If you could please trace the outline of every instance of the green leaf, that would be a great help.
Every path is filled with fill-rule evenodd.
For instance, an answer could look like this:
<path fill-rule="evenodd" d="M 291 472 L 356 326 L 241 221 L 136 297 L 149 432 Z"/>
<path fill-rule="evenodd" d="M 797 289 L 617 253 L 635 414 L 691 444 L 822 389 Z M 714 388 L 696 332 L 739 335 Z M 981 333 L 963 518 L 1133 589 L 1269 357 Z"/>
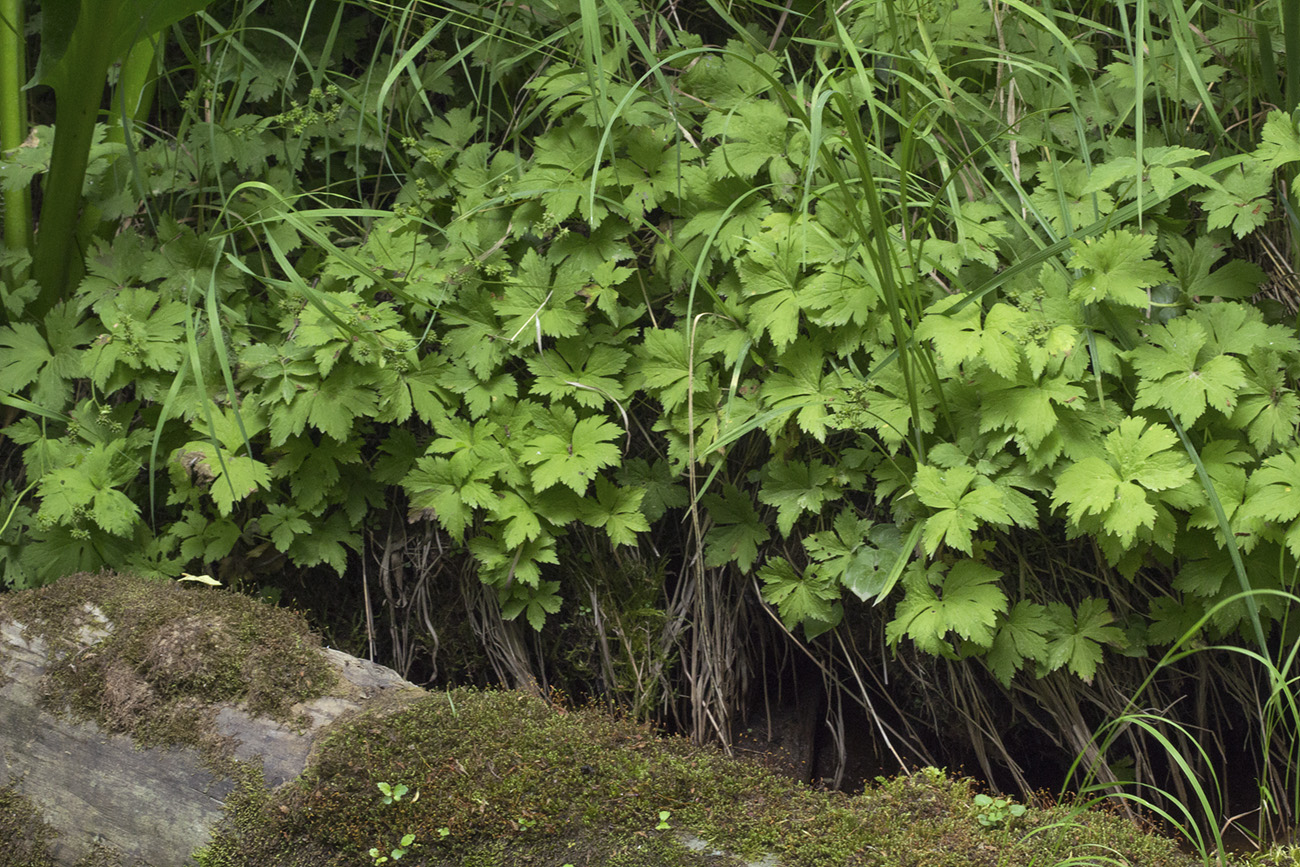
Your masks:
<path fill-rule="evenodd" d="M 473 475 L 467 470 L 459 470 L 446 458 L 425 458 L 418 459 L 414 469 L 401 481 L 410 503 L 411 519 L 435 518 L 454 539 L 463 540 L 467 528 L 472 520 L 475 507 L 484 506 L 490 502 L 491 490 L 481 476 Z"/>
<path fill-rule="evenodd" d="M 840 592 L 837 582 L 830 576 L 822 575 L 818 569 L 812 568 L 801 574 L 784 558 L 776 557 L 768 560 L 758 571 L 758 576 L 762 583 L 762 599 L 777 608 L 784 625 L 788 630 L 810 621 L 828 623 L 835 619 L 833 603 L 839 600 Z"/>
<path fill-rule="evenodd" d="M 1125 548 L 1131 548 L 1139 528 L 1153 529 L 1157 518 L 1156 504 L 1160 498 L 1150 495 L 1180 487 L 1190 480 L 1194 471 L 1185 453 L 1174 450 L 1178 439 L 1167 427 L 1157 424 L 1147 425 L 1143 419 L 1129 417 L 1105 439 L 1107 457 L 1088 457 L 1074 463 L 1059 475 L 1052 497 L 1053 508 L 1067 505 L 1067 517 L 1078 526 L 1089 516 L 1100 516 L 1104 530 L 1114 534 Z"/>
<path fill-rule="evenodd" d="M 721 138 L 721 144 L 714 148 L 708 159 L 709 173 L 718 178 L 733 176 L 748 179 L 753 178 L 769 160 L 785 153 L 788 118 L 781 106 L 773 100 L 755 99 L 740 104 L 730 112 L 712 111 L 705 118 L 703 129 L 704 135 Z"/>
<path fill-rule="evenodd" d="M 1210 406 L 1227 416 L 1235 410 L 1237 392 L 1246 385 L 1244 372 L 1236 357 L 1205 350 L 1209 335 L 1199 323 L 1189 317 L 1179 317 L 1164 325 L 1153 326 L 1147 335 L 1149 343 L 1133 350 L 1129 356 L 1140 377 L 1135 408 L 1154 406 L 1170 410 L 1184 426 L 1191 426 Z"/>
<path fill-rule="evenodd" d="M 1230 170 L 1220 183 L 1208 190 L 1194 197 L 1202 202 L 1207 211 L 1207 225 L 1211 230 L 1230 226 L 1237 238 L 1241 238 L 1263 225 L 1274 208 L 1270 199 L 1274 169 L 1263 164 L 1256 165 Z"/>
<path fill-rule="evenodd" d="M 235 455 L 223 448 L 215 447 L 210 441 L 191 441 L 173 452 L 171 458 L 173 465 L 183 470 L 193 482 L 207 485 L 208 492 L 222 517 L 232 514 L 234 504 L 243 500 L 260 488 L 269 488 L 271 473 L 267 465 L 250 457 Z"/>
<path fill-rule="evenodd" d="M 714 379 L 711 366 L 703 362 L 697 353 L 693 372 L 688 363 L 687 342 L 682 332 L 668 329 L 645 329 L 642 343 L 635 349 L 640 361 L 639 370 L 645 385 L 662 404 L 666 413 L 671 412 L 685 402 L 688 387 L 695 393 L 706 392 L 710 387 Z"/>
<path fill-rule="evenodd" d="M 828 406 L 838 395 L 841 389 L 840 375 L 836 371 L 825 372 L 826 359 L 824 350 L 817 342 L 801 336 L 779 358 L 779 371 L 767 378 L 760 393 L 765 404 L 772 410 L 781 412 L 768 426 L 769 433 L 774 435 L 784 428 L 790 417 L 794 416 L 800 429 L 820 442 L 825 441 L 829 415 Z"/>
<path fill-rule="evenodd" d="M 1291 116 L 1279 109 L 1270 112 L 1261 132 L 1261 142 L 1254 155 L 1265 162 L 1271 171 L 1293 162 L 1300 161 L 1300 133 L 1295 122 Z"/>
<path fill-rule="evenodd" d="M 640 507 L 646 492 L 643 488 L 618 487 L 603 476 L 596 476 L 594 501 L 589 498 L 583 502 L 587 507 L 581 520 L 591 526 L 604 528 L 614 546 L 636 545 L 636 534 L 650 531 L 650 526 Z"/>
<path fill-rule="evenodd" d="M 943 542 L 968 554 L 972 553 L 972 534 L 983 522 L 1006 526 L 1014 522 L 1007 509 L 1003 490 L 984 476 L 965 466 L 958 466 L 946 469 L 929 465 L 922 465 L 917 468 L 913 481 L 913 491 L 922 503 L 937 511 L 926 520 L 923 538 L 926 555 L 931 557 Z"/>
<path fill-rule="evenodd" d="M 810 464 L 799 461 L 771 461 L 763 468 L 761 485 L 758 496 L 760 502 L 777 508 L 777 525 L 782 537 L 789 536 L 798 517 L 805 512 L 819 514 L 826 503 L 839 499 L 841 495 L 837 485 L 833 484 L 836 473 L 820 461 L 813 460 Z"/>
<path fill-rule="evenodd" d="M 534 489 L 539 492 L 557 484 L 564 484 L 580 495 L 584 494 L 590 483 L 600 469 L 616 464 L 620 458 L 620 450 L 613 442 L 624 433 L 617 426 L 599 417 L 591 417 L 577 421 L 568 437 L 551 433 L 530 440 L 522 457 L 523 462 L 533 466 L 532 479 Z"/>
<path fill-rule="evenodd" d="M 267 514 L 258 520 L 263 533 L 267 533 L 278 551 L 285 552 L 292 546 L 295 537 L 311 532 L 312 526 L 303 516 L 302 512 L 291 504 L 270 503 L 267 507 Z"/>
<path fill-rule="evenodd" d="M 1076 614 L 1072 614 L 1068 606 L 1059 602 L 1050 603 L 1047 610 L 1057 629 L 1048 646 L 1045 668 L 1050 672 L 1067 665 L 1071 672 L 1086 682 L 1091 683 L 1103 656 L 1102 643 L 1119 647 L 1124 646 L 1124 632 L 1118 628 L 1108 625 L 1114 620 L 1105 600 L 1088 597 L 1079 603 Z"/>
<path fill-rule="evenodd" d="M 652 464 L 641 458 L 633 458 L 624 462 L 618 472 L 618 482 L 626 488 L 637 488 L 644 492 L 639 508 L 650 523 L 658 521 L 669 508 L 684 508 L 690 500 L 688 491 L 675 477 L 667 461 L 658 459 Z"/>
<path fill-rule="evenodd" d="M 984 433 L 1001 428 L 1015 430 L 1031 448 L 1039 446 L 1060 424 L 1058 407 L 1079 411 L 1083 409 L 1086 393 L 1066 376 L 1046 377 L 1041 382 L 1021 376 L 1010 382 L 982 390 L 980 432 Z"/>
<path fill-rule="evenodd" d="M 1173 277 L 1162 264 L 1150 260 L 1156 240 L 1153 235 L 1137 235 L 1126 229 L 1117 229 L 1098 237 L 1085 240 L 1073 239 L 1072 243 L 1075 253 L 1068 265 L 1086 272 L 1074 284 L 1070 293 L 1070 299 L 1091 305 L 1106 300 L 1132 307 L 1145 307 L 1151 302 L 1144 290 L 1161 283 L 1171 281 Z"/>
<path fill-rule="evenodd" d="M 898 606 L 895 618 L 887 625 L 886 636 L 893 645 L 905 636 L 912 638 L 918 648 L 932 654 L 951 656 L 954 652 L 947 642 L 950 632 L 983 648 L 991 647 L 998 616 L 1007 610 L 1007 598 L 998 583 L 1003 574 L 973 560 L 961 560 L 945 572 L 944 564 L 936 563 L 927 568 L 911 567 L 904 580 L 907 592 Z"/>
<path fill-rule="evenodd" d="M 329 565 L 340 576 L 346 572 L 348 559 L 347 548 L 355 552 L 360 551 L 360 540 L 346 515 L 340 511 L 333 511 L 324 520 L 316 519 L 311 533 L 296 536 L 288 554 L 293 563 L 301 567 L 308 568 L 319 565 Z"/>
<path fill-rule="evenodd" d="M 515 584 L 507 591 L 507 597 L 501 604 L 502 617 L 507 620 L 514 620 L 523 612 L 534 631 L 540 632 L 544 626 L 547 615 L 558 613 L 563 602 L 558 594 L 560 583 L 556 581 L 541 581 L 535 587 L 520 583 Z"/>
<path fill-rule="evenodd" d="M 706 536 L 705 564 L 711 568 L 735 562 L 742 573 L 748 573 L 757 557 L 758 547 L 770 538 L 769 531 L 760 520 L 749 495 L 734 485 L 724 485 L 722 495 L 707 494 L 701 499 L 713 524 Z"/>
<path fill-rule="evenodd" d="M 1013 677 L 1026 661 L 1046 661 L 1048 654 L 1047 635 L 1052 632 L 1054 624 L 1043 605 L 1022 599 L 1002 619 L 992 645 L 986 657 L 987 663 L 997 679 L 1005 686 L 1009 686 Z"/>

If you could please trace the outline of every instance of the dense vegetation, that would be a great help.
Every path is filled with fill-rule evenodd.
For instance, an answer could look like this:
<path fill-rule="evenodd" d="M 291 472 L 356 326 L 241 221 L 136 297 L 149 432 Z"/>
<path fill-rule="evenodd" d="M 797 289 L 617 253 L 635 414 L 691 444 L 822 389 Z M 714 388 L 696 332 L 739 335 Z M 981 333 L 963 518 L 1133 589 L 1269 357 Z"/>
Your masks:
<path fill-rule="evenodd" d="M 845 701 L 861 704 L 882 757 L 978 761 L 992 778 L 1030 789 L 1027 763 L 1084 754 L 1083 778 L 1168 788 L 1189 826 L 1255 808 L 1219 793 L 1214 771 L 1232 761 L 1263 796 L 1257 831 L 1296 820 L 1293 587 L 1300 548 L 1300 352 L 1291 287 L 1299 231 L 1289 188 L 1299 162 L 1300 24 L 1294 4 L 1268 1 L 1240 9 L 1162 0 L 1117 5 L 979 0 L 662 6 L 630 0 L 518 4 L 170 2 L 143 21 L 117 3 L 67 0 L 27 9 L 27 67 L 0 79 L 0 109 L 23 108 L 13 83 L 37 69 L 28 123 L 4 119 L 5 248 L 0 374 L 6 411 L 0 575 L 14 589 L 104 565 L 162 577 L 202 571 L 266 595 L 313 599 L 404 671 L 435 664 L 441 635 L 472 634 L 482 651 L 450 660 L 450 675 L 583 689 L 724 744 L 769 674 L 804 652 L 818 663 L 842 734 Z M 111 73 L 101 123 L 74 105 Z M 40 231 L 34 235 L 25 193 L 34 180 Z M 5 21 L 22 22 L 23 3 L 5 0 Z M 123 65 L 108 62 L 144 33 Z"/>

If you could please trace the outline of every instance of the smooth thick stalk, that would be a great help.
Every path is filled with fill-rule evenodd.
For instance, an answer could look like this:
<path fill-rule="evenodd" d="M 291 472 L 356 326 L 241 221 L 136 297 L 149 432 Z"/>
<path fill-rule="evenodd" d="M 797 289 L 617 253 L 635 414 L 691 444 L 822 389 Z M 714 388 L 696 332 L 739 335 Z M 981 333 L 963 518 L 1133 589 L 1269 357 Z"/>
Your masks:
<path fill-rule="evenodd" d="M 68 51 L 80 53 L 79 68 L 87 74 L 78 79 L 79 86 L 63 86 L 56 90 L 56 131 L 42 204 L 40 227 L 37 237 L 33 269 L 41 291 L 29 310 L 34 317 L 42 317 L 62 298 L 81 266 L 82 254 L 76 247 L 75 231 L 78 223 L 82 188 L 112 50 L 110 40 L 92 37 L 86 29 L 78 28 Z"/>
<path fill-rule="evenodd" d="M 8 151 L 18 148 L 25 139 L 28 127 L 25 98 L 21 88 L 25 78 L 24 21 L 22 0 L 0 0 L 0 151 Z M 4 217 L 3 236 L 5 248 L 12 250 L 30 248 L 32 239 L 31 202 L 29 189 L 24 189 L 4 192 Z"/>

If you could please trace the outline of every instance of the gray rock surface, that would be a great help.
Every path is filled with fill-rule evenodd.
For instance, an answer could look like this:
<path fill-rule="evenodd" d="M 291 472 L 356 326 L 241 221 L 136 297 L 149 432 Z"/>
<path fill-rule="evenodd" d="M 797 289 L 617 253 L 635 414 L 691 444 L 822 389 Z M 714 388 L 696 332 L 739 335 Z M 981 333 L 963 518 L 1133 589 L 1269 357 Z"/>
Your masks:
<path fill-rule="evenodd" d="M 139 860 L 156 867 L 189 864 L 189 855 L 208 841 L 233 784 L 214 775 L 196 748 L 140 748 L 130 736 L 105 732 L 95 724 L 53 714 L 43 706 L 44 677 L 53 660 L 47 642 L 26 633 L 22 623 L 0 621 L 0 787 L 14 782 L 19 792 L 34 804 L 58 833 L 53 853 L 61 864 L 73 864 L 99 842 L 120 851 L 128 863 Z M 329 648 L 320 651 L 341 676 L 335 694 L 295 706 L 300 726 L 252 715 L 241 707 L 225 704 L 214 707 L 217 732 L 231 739 L 235 758 L 261 760 L 268 785 L 277 786 L 302 774 L 314 744 L 333 721 L 388 692 L 418 689 L 390 670 Z M 80 629 L 70 652 L 91 647 L 111 632 L 112 626 L 93 606 L 86 606 L 86 625 Z"/>

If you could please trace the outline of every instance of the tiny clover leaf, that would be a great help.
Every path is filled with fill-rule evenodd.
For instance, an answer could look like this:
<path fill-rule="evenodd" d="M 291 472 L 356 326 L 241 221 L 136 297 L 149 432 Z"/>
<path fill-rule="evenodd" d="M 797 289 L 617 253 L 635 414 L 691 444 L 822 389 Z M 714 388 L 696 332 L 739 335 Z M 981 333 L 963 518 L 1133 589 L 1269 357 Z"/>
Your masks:
<path fill-rule="evenodd" d="M 1068 605 L 1058 602 L 1051 603 L 1047 608 L 1048 614 L 1056 626 L 1055 635 L 1049 643 L 1045 667 L 1047 671 L 1054 671 L 1064 666 L 1081 679 L 1090 683 L 1102 658 L 1102 644 L 1111 644 L 1118 647 L 1124 644 L 1123 630 L 1111 625 L 1113 618 L 1105 600 L 1090 597 L 1080 601 L 1076 614 L 1072 614 Z"/>
<path fill-rule="evenodd" d="M 1172 276 L 1162 264 L 1149 260 L 1157 239 L 1152 235 L 1139 235 L 1125 229 L 1118 229 L 1087 241 L 1071 240 L 1075 253 L 1069 263 L 1070 268 L 1080 269 L 1085 273 L 1072 285 L 1070 299 L 1087 304 L 1108 300 L 1127 306 L 1144 307 L 1150 303 L 1145 290 L 1160 283 L 1172 281 Z"/>
<path fill-rule="evenodd" d="M 1149 343 L 1133 350 L 1130 357 L 1140 378 L 1135 408 L 1154 406 L 1169 410 L 1175 414 L 1182 425 L 1189 426 L 1200 417 L 1208 406 L 1228 416 L 1235 408 L 1237 392 L 1246 385 L 1243 367 L 1237 359 L 1229 355 L 1203 351 L 1209 336 L 1201 324 L 1188 317 L 1181 317 L 1152 328 L 1148 335 Z"/>
<path fill-rule="evenodd" d="M 383 803 L 390 804 L 400 800 L 409 792 L 409 788 L 404 784 L 392 785 L 386 782 L 378 782 L 377 787 L 383 795 Z"/>
<path fill-rule="evenodd" d="M 534 466 L 532 479 L 535 490 L 540 492 L 556 484 L 563 484 L 582 496 L 599 470 L 617 463 L 620 456 L 619 448 L 612 443 L 623 433 L 617 426 L 599 417 L 590 417 L 578 420 L 567 438 L 555 433 L 548 433 L 531 440 L 522 457 L 523 462 Z"/>
<path fill-rule="evenodd" d="M 905 636 L 911 638 L 921 650 L 937 655 L 952 656 L 954 651 L 948 643 L 949 633 L 954 632 L 961 638 L 986 648 L 992 644 L 998 616 L 1006 611 L 1008 599 L 998 583 L 1003 573 L 972 560 L 961 560 L 949 569 L 939 562 L 927 567 L 911 566 L 905 578 L 906 594 L 898 606 L 895 618 L 887 625 L 886 634 L 891 644 L 896 644 Z"/>

